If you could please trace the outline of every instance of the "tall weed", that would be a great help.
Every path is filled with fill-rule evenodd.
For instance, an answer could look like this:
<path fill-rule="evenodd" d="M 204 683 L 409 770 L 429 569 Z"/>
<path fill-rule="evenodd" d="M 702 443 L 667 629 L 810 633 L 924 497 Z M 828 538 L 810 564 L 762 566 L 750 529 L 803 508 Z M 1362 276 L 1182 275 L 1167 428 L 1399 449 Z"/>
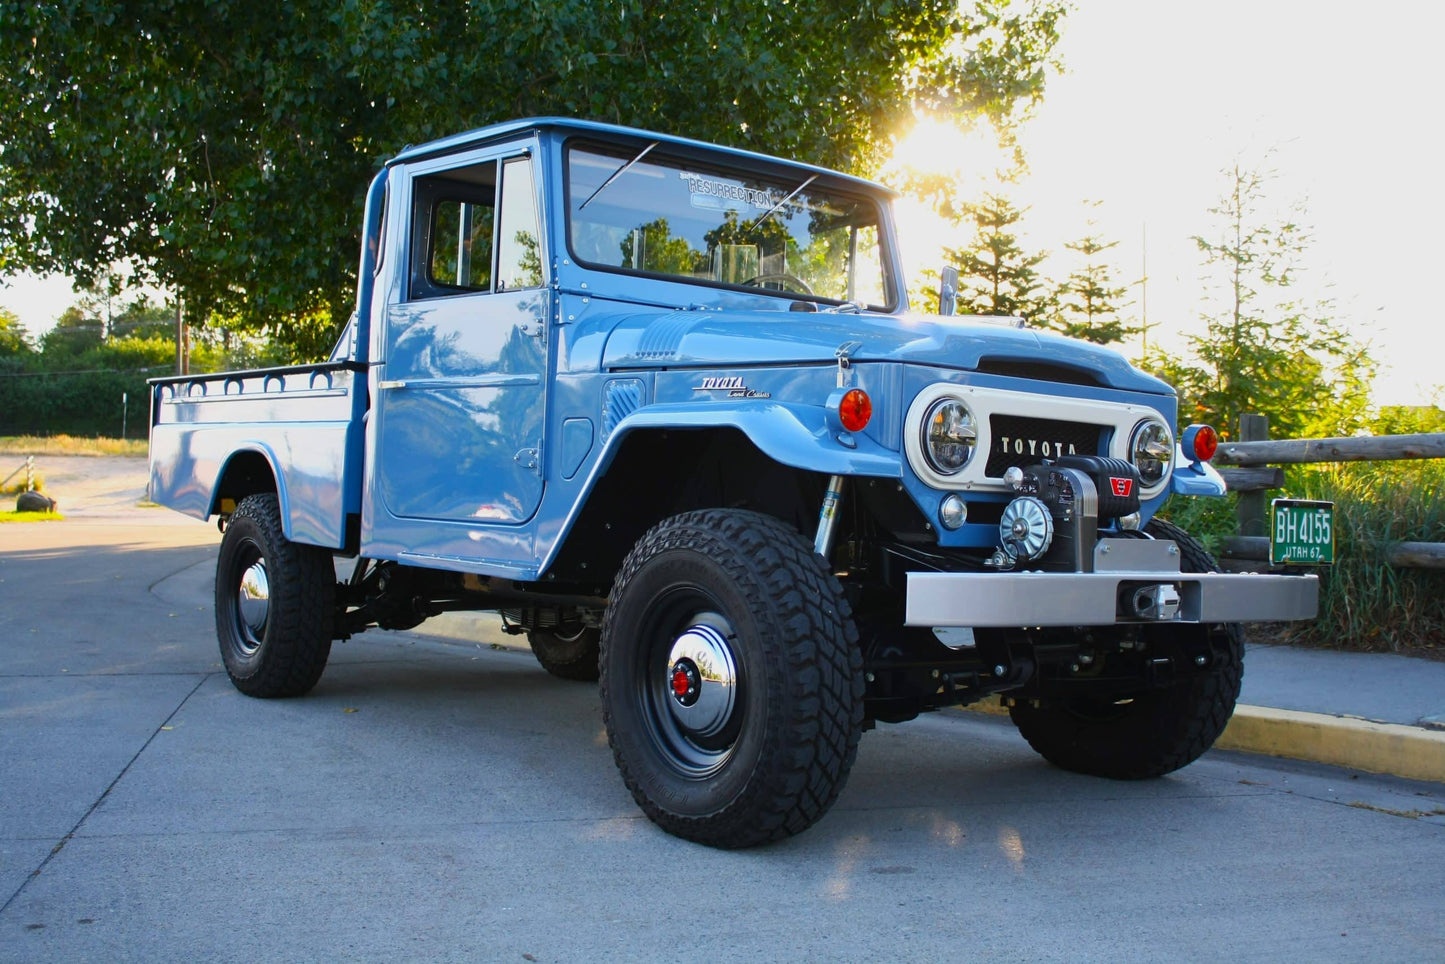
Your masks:
<path fill-rule="evenodd" d="M 1445 542 L 1445 460 L 1288 466 L 1285 487 L 1271 495 L 1331 501 L 1335 504 L 1335 565 L 1318 569 L 1321 581 L 1320 615 L 1314 622 L 1260 626 L 1250 635 L 1257 639 L 1362 651 L 1434 650 L 1445 656 L 1445 570 L 1397 569 L 1386 564 L 1387 547 L 1396 542 Z M 1159 513 L 1194 534 L 1217 558 L 1223 539 L 1236 533 L 1235 494 L 1220 498 L 1170 498 Z"/>
<path fill-rule="evenodd" d="M 1385 563 L 1388 546 L 1400 541 L 1445 542 L 1445 461 L 1426 460 L 1293 467 L 1286 473 L 1290 494 L 1301 498 L 1329 500 L 1335 503 L 1336 564 L 1322 572 L 1321 616 L 1312 624 L 1298 624 L 1286 633 L 1290 638 L 1313 644 L 1360 650 L 1445 649 L 1445 570 L 1396 569 Z"/>

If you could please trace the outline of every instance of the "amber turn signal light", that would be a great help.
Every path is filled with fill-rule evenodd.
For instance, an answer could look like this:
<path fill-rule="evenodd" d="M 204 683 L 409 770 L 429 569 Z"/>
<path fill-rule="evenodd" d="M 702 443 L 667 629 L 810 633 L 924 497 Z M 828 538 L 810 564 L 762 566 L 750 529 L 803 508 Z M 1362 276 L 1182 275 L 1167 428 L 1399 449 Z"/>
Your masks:
<path fill-rule="evenodd" d="M 860 431 L 868 424 L 872 414 L 871 398 L 862 389 L 851 389 L 843 395 L 839 408 L 839 421 L 847 431 L 855 433 Z"/>
<path fill-rule="evenodd" d="M 1206 462 L 1210 460 L 1216 452 L 1218 444 L 1218 437 L 1214 428 L 1206 424 L 1193 424 L 1186 429 L 1181 440 L 1183 449 L 1197 461 Z"/>

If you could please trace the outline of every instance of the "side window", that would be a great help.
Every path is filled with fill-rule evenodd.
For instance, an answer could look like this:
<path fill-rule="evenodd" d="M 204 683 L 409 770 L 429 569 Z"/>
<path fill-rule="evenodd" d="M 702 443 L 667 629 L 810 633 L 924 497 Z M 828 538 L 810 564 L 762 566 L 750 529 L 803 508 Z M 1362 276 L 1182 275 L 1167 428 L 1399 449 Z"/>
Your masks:
<path fill-rule="evenodd" d="M 433 208 L 433 228 L 428 280 L 435 285 L 476 290 L 490 290 L 491 258 L 494 206 L 474 201 L 442 199 Z"/>
<path fill-rule="evenodd" d="M 497 291 L 541 286 L 542 280 L 537 209 L 530 159 L 524 157 L 507 160 L 503 166 L 502 197 L 498 249 Z"/>
<path fill-rule="evenodd" d="M 501 162 L 490 161 L 416 179 L 414 186 L 411 285 L 411 299 L 536 287 L 542 284 L 537 205 L 529 158 L 519 157 Z"/>

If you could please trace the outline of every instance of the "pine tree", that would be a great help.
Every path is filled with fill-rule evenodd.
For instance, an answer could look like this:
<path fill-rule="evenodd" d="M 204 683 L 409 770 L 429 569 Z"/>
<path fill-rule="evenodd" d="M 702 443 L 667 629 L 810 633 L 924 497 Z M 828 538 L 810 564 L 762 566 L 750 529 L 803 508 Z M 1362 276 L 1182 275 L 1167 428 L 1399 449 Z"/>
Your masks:
<path fill-rule="evenodd" d="M 1107 241 L 1095 230 L 1096 222 L 1091 218 L 1087 223 L 1090 233 L 1080 239 L 1065 243 L 1064 247 L 1080 256 L 1077 266 L 1059 286 L 1054 297 L 1058 309 L 1050 320 L 1050 326 L 1066 335 L 1102 344 L 1111 344 L 1137 333 L 1139 329 L 1126 326 L 1120 316 L 1120 310 L 1128 303 L 1120 303 L 1128 288 L 1115 283 L 1112 267 L 1101 257 L 1116 246 L 1119 241 Z"/>
<path fill-rule="evenodd" d="M 1227 192 L 1210 212 L 1218 221 L 1213 235 L 1195 237 L 1205 274 L 1205 334 L 1189 337 L 1192 360 L 1175 360 L 1154 352 L 1149 366 L 1181 393 L 1181 421 L 1210 421 L 1228 439 L 1243 412 L 1267 414 L 1274 437 L 1289 438 L 1345 435 L 1362 426 L 1369 410 L 1369 391 L 1376 367 L 1367 344 L 1354 339 L 1334 314 L 1337 307 L 1331 299 L 1308 300 L 1297 295 L 1296 286 L 1311 239 L 1296 216 L 1273 221 L 1263 210 L 1269 175 L 1235 166 L 1222 172 L 1228 180 Z"/>
<path fill-rule="evenodd" d="M 1003 195 L 990 191 L 980 202 L 964 205 L 964 222 L 971 221 L 977 232 L 969 247 L 948 250 L 945 257 L 960 270 L 959 314 L 1010 316 L 1031 319 L 1047 317 L 1053 303 L 1036 268 L 1048 257 L 1045 252 L 1027 253 L 1020 245 L 1014 229 L 1025 212 L 1018 209 Z"/>

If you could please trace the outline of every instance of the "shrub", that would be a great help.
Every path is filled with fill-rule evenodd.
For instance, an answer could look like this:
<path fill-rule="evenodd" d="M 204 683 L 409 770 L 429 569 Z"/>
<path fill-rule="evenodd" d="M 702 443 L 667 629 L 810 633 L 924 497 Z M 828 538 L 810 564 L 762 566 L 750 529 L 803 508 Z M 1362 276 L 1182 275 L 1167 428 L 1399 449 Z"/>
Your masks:
<path fill-rule="evenodd" d="M 1313 644 L 1364 650 L 1445 649 L 1445 571 L 1393 568 L 1384 561 L 1388 546 L 1400 541 L 1445 542 L 1445 461 L 1403 461 L 1301 467 L 1290 471 L 1291 491 L 1305 498 L 1335 502 L 1336 564 L 1322 572 L 1321 614 L 1314 624 L 1300 624 L 1286 631 L 1287 638 Z"/>

